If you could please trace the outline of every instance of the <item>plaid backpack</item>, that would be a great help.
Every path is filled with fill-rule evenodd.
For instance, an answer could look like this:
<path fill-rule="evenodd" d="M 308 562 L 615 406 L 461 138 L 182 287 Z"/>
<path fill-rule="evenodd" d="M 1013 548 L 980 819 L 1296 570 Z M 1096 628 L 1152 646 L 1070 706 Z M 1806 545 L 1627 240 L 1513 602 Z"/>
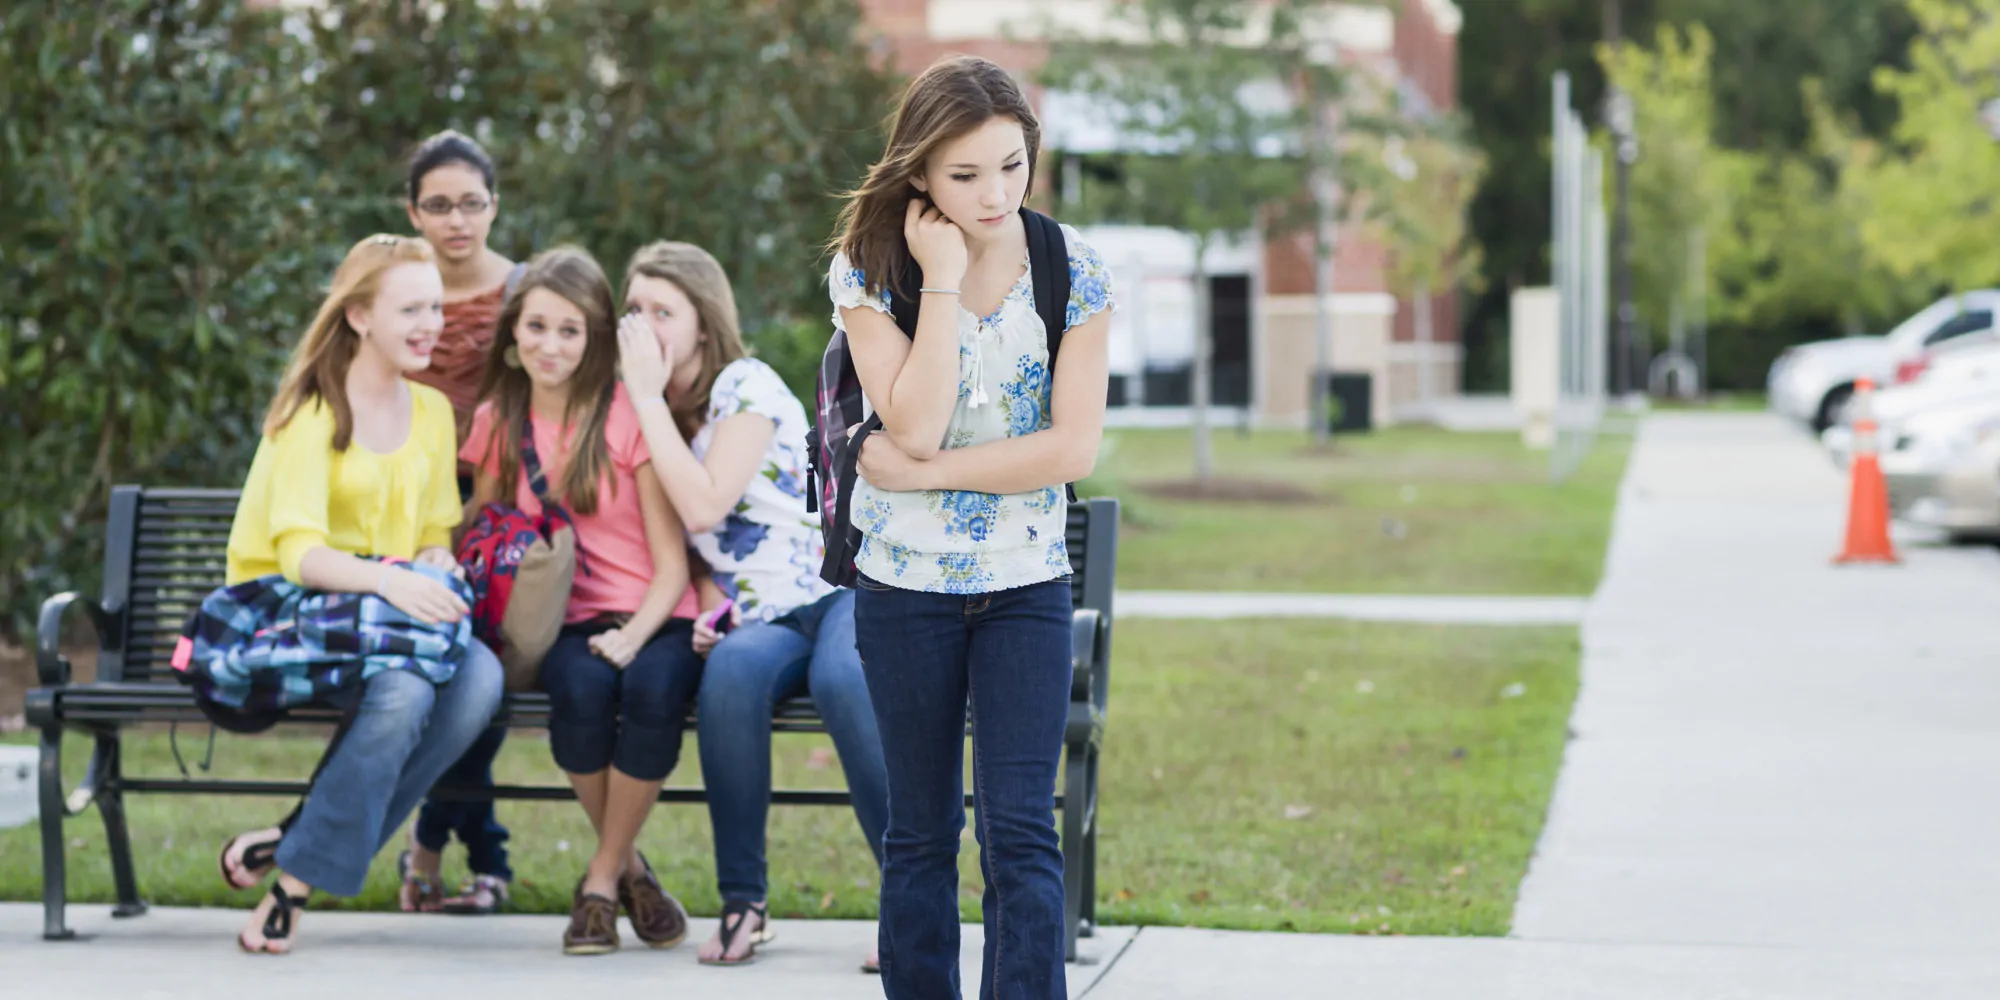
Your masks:
<path fill-rule="evenodd" d="M 353 693 L 370 678 L 385 670 L 409 670 L 438 685 L 449 682 L 462 662 L 472 634 L 466 622 L 422 623 L 376 594 L 314 590 L 274 574 L 218 588 L 206 596 L 184 624 L 169 661 L 177 679 L 194 690 L 197 707 L 218 727 L 234 732 L 260 732 L 274 724 L 287 710 L 304 706 L 352 704 Z M 462 599 L 472 596 L 464 583 L 451 574 L 431 566 L 384 559 L 444 584 Z"/>
<path fill-rule="evenodd" d="M 836 328 L 823 355 L 815 386 L 815 421 L 808 432 L 807 511 L 820 513 L 825 547 L 820 576 L 833 586 L 852 587 L 857 573 L 854 561 L 860 548 L 861 532 L 852 522 L 850 507 L 861 444 L 869 434 L 882 429 L 882 419 L 864 405 L 863 392 L 854 368 L 845 332 Z M 1025 207 L 1020 210 L 1026 232 L 1034 303 L 1048 336 L 1049 369 L 1052 373 L 1064 332 L 1070 295 L 1070 272 L 1065 238 L 1057 221 Z M 898 327 L 913 340 L 916 334 L 922 270 L 913 263 L 903 269 L 903 280 L 891 289 L 891 311 Z"/>
<path fill-rule="evenodd" d="M 546 477 L 537 456 L 531 420 L 523 419 L 522 458 L 531 489 L 541 504 L 541 514 L 531 515 L 509 504 L 485 503 L 459 543 L 455 554 L 470 584 L 473 631 L 501 659 L 509 691 L 524 691 L 536 688 L 540 664 L 560 632 L 581 553 L 576 544 L 574 519 L 566 508 L 549 498 Z"/>

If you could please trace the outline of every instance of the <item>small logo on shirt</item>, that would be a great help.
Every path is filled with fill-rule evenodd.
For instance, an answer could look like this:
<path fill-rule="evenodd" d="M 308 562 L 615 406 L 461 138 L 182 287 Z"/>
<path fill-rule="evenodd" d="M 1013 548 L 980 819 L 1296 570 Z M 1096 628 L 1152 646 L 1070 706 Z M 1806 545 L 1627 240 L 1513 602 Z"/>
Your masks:
<path fill-rule="evenodd" d="M 1029 525 L 1026 529 L 1029 540 L 1032 542 L 1039 540 L 1037 528 Z"/>

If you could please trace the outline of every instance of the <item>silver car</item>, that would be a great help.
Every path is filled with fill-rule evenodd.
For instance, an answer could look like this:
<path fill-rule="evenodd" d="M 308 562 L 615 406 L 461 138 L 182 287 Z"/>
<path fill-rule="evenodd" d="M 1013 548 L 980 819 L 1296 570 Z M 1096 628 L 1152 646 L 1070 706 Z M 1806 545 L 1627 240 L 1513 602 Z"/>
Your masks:
<path fill-rule="evenodd" d="M 1899 519 L 1936 526 L 1955 533 L 1977 529 L 1986 524 L 1977 486 L 1980 452 L 1990 444 L 2000 426 L 2000 395 L 1932 410 L 1912 416 L 1893 431 L 1885 433 L 1881 446 L 1880 463 L 1888 486 L 1891 514 Z M 1984 464 L 1984 479 L 1989 483 L 2000 484 L 2000 460 Z M 1995 502 L 2000 504 L 2000 492 L 1995 492 Z"/>
<path fill-rule="evenodd" d="M 1941 529 L 1954 540 L 2000 540 L 2000 421 L 1993 421 L 1974 429 L 1969 439 L 1937 476 L 1927 493 L 1910 504 L 1906 518 L 1909 522 Z"/>

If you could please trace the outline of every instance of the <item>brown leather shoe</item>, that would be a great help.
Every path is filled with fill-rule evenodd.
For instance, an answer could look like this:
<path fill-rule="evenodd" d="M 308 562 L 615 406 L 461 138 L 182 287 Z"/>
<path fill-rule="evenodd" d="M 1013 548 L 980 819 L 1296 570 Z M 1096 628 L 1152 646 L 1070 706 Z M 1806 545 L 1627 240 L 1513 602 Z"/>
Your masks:
<path fill-rule="evenodd" d="M 563 952 L 568 955 L 601 955 L 618 951 L 620 944 L 617 923 L 618 904 L 614 900 L 593 893 L 577 895 L 569 923 L 563 935 Z"/>
<path fill-rule="evenodd" d="M 662 887 L 646 859 L 641 855 L 642 871 L 628 872 L 620 880 L 618 888 L 619 900 L 631 922 L 635 934 L 652 949 L 672 948 L 684 940 L 688 932 L 688 916 L 681 904 Z"/>

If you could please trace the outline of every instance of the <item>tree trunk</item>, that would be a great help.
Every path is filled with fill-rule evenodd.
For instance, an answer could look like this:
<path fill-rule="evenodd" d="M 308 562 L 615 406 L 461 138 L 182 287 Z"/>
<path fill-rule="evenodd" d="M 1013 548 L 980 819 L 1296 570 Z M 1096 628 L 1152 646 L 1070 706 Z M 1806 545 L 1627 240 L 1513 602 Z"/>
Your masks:
<path fill-rule="evenodd" d="M 1191 391 L 1195 473 L 1197 480 L 1207 482 L 1213 475 L 1213 459 L 1209 407 L 1211 391 L 1212 325 L 1210 292 L 1204 258 L 1208 240 L 1204 238 L 1196 240 L 1193 272 L 1195 288 L 1195 339 Z"/>
<path fill-rule="evenodd" d="M 1337 236 L 1334 221 L 1335 182 L 1329 169 L 1323 169 L 1315 179 L 1315 258 L 1314 281 L 1315 311 L 1315 365 L 1312 374 L 1307 418 L 1315 444 L 1326 445 L 1331 439 L 1327 378 L 1333 366 L 1333 325 L 1331 297 L 1334 293 L 1334 252 Z M 1326 143 L 1324 113 L 1316 110 L 1314 117 L 1318 135 L 1315 142 L 1324 150 Z"/>
<path fill-rule="evenodd" d="M 1429 410 L 1433 396 L 1433 363 L 1431 347 L 1433 338 L 1433 300 L 1428 280 L 1417 282 L 1413 304 L 1415 333 L 1418 358 L 1418 385 L 1419 407 L 1425 418 L 1430 419 Z"/>

